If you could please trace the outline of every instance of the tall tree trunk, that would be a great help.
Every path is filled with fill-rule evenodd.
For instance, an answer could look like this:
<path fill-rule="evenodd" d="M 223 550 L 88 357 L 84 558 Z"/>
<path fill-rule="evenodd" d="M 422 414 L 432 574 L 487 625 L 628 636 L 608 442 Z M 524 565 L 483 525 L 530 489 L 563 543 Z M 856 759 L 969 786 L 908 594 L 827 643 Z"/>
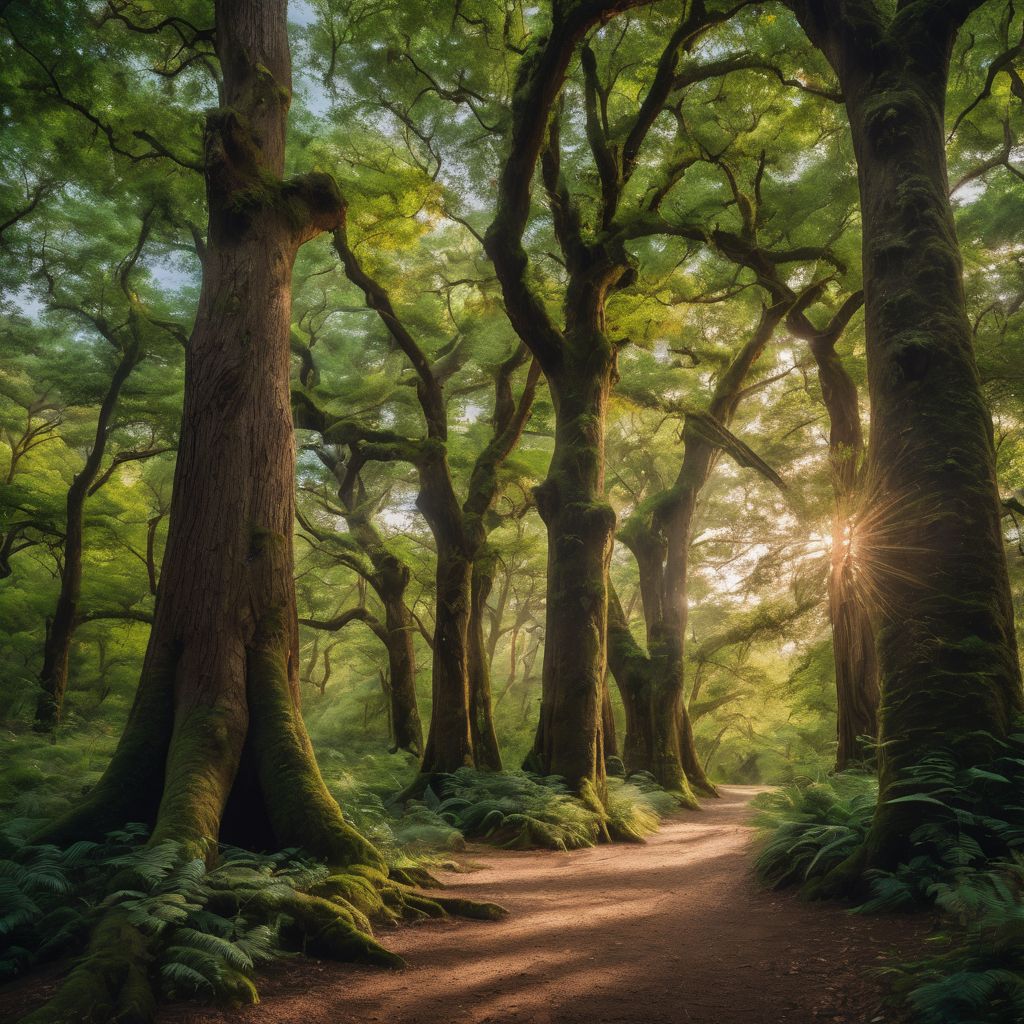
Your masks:
<path fill-rule="evenodd" d="M 413 642 L 414 625 L 412 613 L 404 601 L 404 585 L 399 592 L 386 591 L 383 597 L 390 685 L 388 691 L 393 742 L 395 749 L 420 754 L 423 748 L 422 728 L 417 703 L 415 684 L 415 656 Z"/>
<path fill-rule="evenodd" d="M 454 488 L 447 456 L 448 426 L 444 384 L 460 362 L 445 357 L 433 363 L 398 315 L 385 288 L 364 269 L 352 249 L 343 223 L 335 232 L 334 243 L 350 280 L 364 290 L 368 305 L 376 310 L 418 375 L 417 395 L 427 426 L 427 437 L 420 442 L 375 431 L 377 458 L 402 459 L 416 464 L 421 484 L 417 505 L 429 524 L 437 547 L 435 635 L 433 645 L 432 714 L 419 777 L 406 792 L 415 793 L 432 774 L 452 772 L 463 766 L 501 767 L 491 716 L 488 664 L 483 657 L 482 622 L 474 622 L 474 561 L 487 556 L 485 516 L 491 509 L 499 489 L 497 472 L 520 438 L 531 408 L 540 368 L 532 364 L 518 404 L 512 394 L 511 377 L 529 356 L 524 345 L 501 364 L 495 379 L 494 431 L 490 442 L 475 461 L 466 500 L 460 507 Z M 327 418 L 316 410 L 310 419 L 323 431 Z M 474 747 L 477 737 L 485 744 L 478 753 Z M 485 592 L 475 615 L 482 615 Z"/>
<path fill-rule="evenodd" d="M 141 350 L 137 341 L 132 341 L 123 353 L 115 369 L 100 408 L 93 445 L 82 469 L 76 474 L 68 491 L 66 502 L 66 520 L 60 588 L 53 616 L 47 622 L 42 665 L 39 677 L 40 686 L 33 727 L 37 732 L 52 732 L 61 721 L 68 680 L 70 652 L 78 617 L 82 577 L 84 511 L 90 488 L 97 476 L 105 451 L 111 423 L 123 386 L 141 358 Z"/>
<path fill-rule="evenodd" d="M 153 821 L 150 845 L 169 843 L 183 861 L 216 857 L 218 838 L 267 846 L 300 847 L 344 874 L 319 892 L 236 896 L 238 913 L 291 918 L 310 950 L 320 955 L 397 966 L 403 961 L 378 945 L 369 934 L 370 919 L 406 914 L 441 916 L 447 908 L 493 918 L 498 908 L 421 898 L 390 878 L 378 851 L 348 824 L 323 783 L 298 709 L 297 630 L 292 565 L 294 462 L 288 379 L 289 276 L 297 247 L 338 215 L 338 192 L 324 175 L 280 182 L 290 82 L 285 0 L 219 0 L 215 41 L 224 77 L 223 107 L 209 118 L 206 159 L 210 220 L 199 312 L 186 359 L 186 400 L 168 538 L 154 624 L 135 703 L 113 760 L 99 783 L 74 811 L 39 834 L 38 841 L 58 843 L 103 833 L 127 821 Z M 116 903 L 99 917 L 87 955 L 31 1022 L 145 1020 L 153 1016 L 151 940 Z"/>
<path fill-rule="evenodd" d="M 111 765 L 81 806 L 46 832 L 52 842 L 102 833 L 129 820 L 155 822 L 151 842 L 172 839 L 193 855 L 210 856 L 229 802 L 248 813 L 229 815 L 246 840 L 279 847 L 300 846 L 334 863 L 382 866 L 380 855 L 346 822 L 322 782 L 298 708 L 298 653 L 292 553 L 294 450 L 289 394 L 290 276 L 297 249 L 303 242 L 333 225 L 340 212 L 339 196 L 330 178 L 319 174 L 283 181 L 285 127 L 291 83 L 285 1 L 221 0 L 216 4 L 216 45 L 224 79 L 222 107 L 207 117 L 206 158 L 209 234 L 198 313 L 186 358 L 185 401 L 168 534 L 152 630 L 135 702 Z"/>
<path fill-rule="evenodd" d="M 424 901 L 389 879 L 380 853 L 346 822 L 322 780 L 298 706 L 298 647 L 292 552 L 295 466 L 289 388 L 290 273 L 299 244 L 336 224 L 342 205 L 332 180 L 319 174 L 282 182 L 286 117 L 291 87 L 285 0 L 217 0 L 216 46 L 223 74 L 222 107 L 208 117 L 206 147 L 209 235 L 197 321 L 187 350 L 184 418 L 154 623 L 137 694 L 123 737 L 104 776 L 77 808 L 36 837 L 55 844 L 104 833 L 129 821 L 154 822 L 149 844 L 172 843 L 183 859 L 216 857 L 218 838 L 261 848 L 298 847 L 350 876 L 323 896 L 304 893 L 246 900 L 245 914 L 265 913 L 269 921 L 288 914 L 317 954 L 394 965 L 402 963 L 369 936 L 368 916 L 394 916 L 406 909 L 443 915 L 445 901 Z M 116 905 L 101 916 L 87 956 L 48 1004 L 31 1017 L 33 1024 L 71 1020 L 145 1020 L 152 1014 L 150 941 Z M 473 911 L 494 917 L 496 907 Z"/>
<path fill-rule="evenodd" d="M 623 704 L 625 716 L 625 732 L 622 756 L 627 772 L 651 771 L 653 742 L 651 726 L 651 703 L 649 693 L 652 684 L 650 660 L 634 638 L 614 586 L 610 586 L 608 610 L 608 666 L 615 679 Z"/>
<path fill-rule="evenodd" d="M 436 543 L 436 570 L 435 623 L 433 649 L 431 718 L 421 768 L 424 778 L 436 773 L 449 773 L 474 764 L 469 698 L 469 630 L 473 565 L 468 541 L 463 528 L 462 513 L 453 488 L 447 460 L 442 454 L 426 458 L 419 466 L 421 486 L 417 504 L 429 524 Z"/>
<path fill-rule="evenodd" d="M 688 424 L 683 430 L 686 446 L 683 465 L 673 490 L 657 496 L 657 513 L 639 509 L 621 531 L 620 538 L 633 551 L 639 567 L 644 615 L 647 626 L 647 656 L 629 636 L 636 651 L 622 669 L 633 710 L 627 717 L 627 769 L 651 772 L 662 787 L 679 794 L 687 803 L 695 804 L 692 787 L 711 795 L 716 794 L 692 748 L 693 739 L 684 697 L 684 647 L 687 616 L 687 581 L 692 525 L 697 496 L 710 471 L 715 449 Z M 622 630 L 629 631 L 623 615 L 617 631 L 617 644 L 631 651 Z M 617 659 L 611 665 L 622 691 Z M 684 757 L 694 774 L 689 777 L 684 767 Z M 630 678 L 643 680 L 642 686 L 630 685 Z M 637 735 L 628 735 L 631 725 Z M 634 659 L 643 658 L 642 668 Z"/>
<path fill-rule="evenodd" d="M 471 604 L 468 632 L 470 722 L 475 762 L 477 768 L 487 771 L 502 771 L 502 762 L 493 720 L 490 674 L 490 657 L 484 638 L 484 620 L 487 601 L 492 588 L 495 559 L 493 549 L 477 553 L 473 563 Z"/>
<path fill-rule="evenodd" d="M 966 311 L 959 249 L 949 200 L 945 157 L 944 108 L 950 52 L 961 22 L 977 3 L 901 5 L 891 17 L 880 9 L 840 3 L 837 17 L 826 19 L 815 4 L 792 3 L 811 40 L 821 47 L 839 75 L 850 120 L 860 182 L 871 427 L 865 512 L 856 522 L 850 545 L 851 565 L 874 602 L 880 683 L 880 801 L 860 865 L 890 867 L 912 855 L 911 832 L 929 816 L 930 804 L 891 804 L 887 799 L 902 774 L 942 746 L 964 766 L 986 763 L 996 756 L 1023 702 L 999 506 L 991 421 L 981 393 Z"/>
<path fill-rule="evenodd" d="M 562 776 L 576 793 L 602 804 L 606 795 L 601 706 L 603 681 L 607 665 L 607 574 L 611 556 L 615 516 L 604 495 L 604 441 L 606 412 L 614 365 L 610 343 L 600 332 L 578 340 L 568 334 L 565 366 L 548 377 L 556 414 L 554 449 L 548 477 L 535 491 L 538 510 L 548 530 L 548 580 L 541 713 L 531 761 L 542 773 Z M 571 347 L 579 346 L 579 358 L 571 358 Z"/>
<path fill-rule="evenodd" d="M 663 787 L 679 794 L 687 802 L 694 802 L 692 788 L 708 795 L 717 795 L 695 750 L 692 726 L 684 696 L 685 672 L 684 658 L 688 605 L 689 556 L 698 498 L 714 467 L 722 443 L 731 443 L 723 428 L 731 422 L 742 396 L 744 382 L 785 314 L 785 305 L 777 304 L 763 311 L 756 329 L 734 357 L 715 386 L 706 415 L 688 414 L 683 431 L 684 455 L 674 486 L 653 496 L 636 509 L 620 532 L 620 539 L 633 553 L 639 569 L 641 597 L 647 631 L 647 656 L 633 640 L 621 608 L 616 608 L 616 643 L 623 651 L 611 664 L 621 691 L 629 691 L 627 714 L 627 768 L 651 772 Z M 630 725 L 638 731 L 634 738 L 629 735 Z"/>
<path fill-rule="evenodd" d="M 592 28 L 646 0 L 600 0 L 594 3 L 552 4 L 550 30 L 536 38 L 518 67 L 506 158 L 499 178 L 497 211 L 485 237 L 485 247 L 494 264 L 512 325 L 543 367 L 555 407 L 555 446 L 547 481 L 536 490 L 538 509 L 548 530 L 548 588 L 541 718 L 530 762 L 543 771 L 564 776 L 576 791 L 600 806 L 605 797 L 601 694 L 607 665 L 608 567 L 616 518 L 604 495 L 604 430 L 608 396 L 616 372 L 613 346 L 606 332 L 605 301 L 610 291 L 630 285 L 636 273 L 615 222 L 642 145 L 673 89 L 681 47 L 692 44 L 711 23 L 702 4 L 688 8 L 658 60 L 657 70 L 632 122 L 611 132 L 600 112 L 602 91 L 595 54 L 584 44 L 580 53 L 583 73 L 586 136 L 601 187 L 597 215 L 584 214 L 562 173 L 557 101 L 576 46 Z M 556 324 L 531 279 L 523 238 L 530 217 L 532 181 L 540 163 L 555 235 L 563 255 L 567 282 L 563 296 L 564 326 Z"/>

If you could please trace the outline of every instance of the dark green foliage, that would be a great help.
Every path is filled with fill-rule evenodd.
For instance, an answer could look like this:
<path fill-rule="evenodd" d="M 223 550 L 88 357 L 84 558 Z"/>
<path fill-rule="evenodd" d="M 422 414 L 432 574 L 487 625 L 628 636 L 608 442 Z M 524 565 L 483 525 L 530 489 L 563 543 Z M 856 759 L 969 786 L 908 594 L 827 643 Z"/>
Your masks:
<path fill-rule="evenodd" d="M 327 868 L 304 860 L 293 849 L 270 856 L 224 847 L 212 870 L 201 860 L 182 860 L 180 844 L 169 842 L 143 846 L 146 830 L 137 824 L 109 835 L 104 843 L 79 842 L 63 850 L 50 846 L 33 845 L 23 838 L 39 823 L 19 818 L 6 824 L 2 837 L 10 852 L 0 865 L 0 981 L 10 980 L 40 963 L 77 950 L 101 915 L 117 908 L 128 923 L 153 940 L 154 967 L 162 993 L 169 997 L 196 996 L 254 1003 L 257 994 L 251 978 L 259 966 L 284 953 L 282 934 L 290 927 L 286 907 L 289 895 L 312 889 L 328 877 Z M 257 895 L 261 906 L 278 896 L 283 910 L 272 925 L 248 915 L 244 908 Z"/>
<path fill-rule="evenodd" d="M 467 768 L 441 778 L 436 785 L 444 795 L 442 799 L 431 788 L 426 791 L 424 803 L 468 838 L 485 839 L 499 846 L 519 849 L 537 847 L 566 850 L 593 845 L 596 840 L 600 821 L 599 816 L 571 797 L 563 781 L 555 777 L 543 777 L 521 772 L 495 774 L 481 773 Z"/>

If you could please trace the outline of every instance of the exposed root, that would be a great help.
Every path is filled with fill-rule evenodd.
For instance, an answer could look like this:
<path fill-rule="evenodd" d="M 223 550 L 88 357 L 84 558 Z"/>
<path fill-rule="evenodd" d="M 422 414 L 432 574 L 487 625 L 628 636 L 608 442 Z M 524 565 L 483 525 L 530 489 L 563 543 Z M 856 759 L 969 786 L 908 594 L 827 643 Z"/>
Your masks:
<path fill-rule="evenodd" d="M 415 866 L 391 867 L 389 871 L 389 877 L 396 882 L 411 888 L 430 889 L 438 889 L 443 888 L 443 884 L 434 877 L 428 870 Z"/>
<path fill-rule="evenodd" d="M 139 929 L 128 922 L 123 912 L 113 911 L 106 914 L 94 931 L 86 954 L 70 973 L 53 998 L 23 1020 L 22 1024 L 105 1024 L 110 1020 L 121 1024 L 142 1024 L 152 1019 L 157 1005 L 148 973 L 153 957 L 150 941 Z"/>
<path fill-rule="evenodd" d="M 265 924 L 275 929 L 283 946 L 324 958 L 394 968 L 406 966 L 403 958 L 385 948 L 372 936 L 375 925 L 458 916 L 480 920 L 498 920 L 507 912 L 496 904 L 418 892 L 417 887 L 440 885 L 426 871 L 416 868 L 394 869 L 392 878 L 375 865 L 352 865 L 317 879 L 307 892 L 240 867 L 221 879 L 215 870 L 203 876 L 204 894 L 201 899 L 185 890 L 181 903 L 228 919 L 243 918 L 250 927 Z M 173 954 L 173 925 L 166 931 L 140 926 L 133 921 L 132 900 L 127 907 L 116 903 L 104 913 L 92 934 L 87 951 L 49 1002 L 25 1019 L 22 1024 L 145 1024 L 153 1019 L 157 998 L 155 987 L 160 956 L 170 946 Z M 232 970 L 219 986 L 219 995 L 233 1001 L 255 1001 L 255 990 L 249 978 Z M 119 870 L 110 887 L 112 893 L 123 885 L 132 885 L 129 897 L 139 896 L 130 870 Z"/>

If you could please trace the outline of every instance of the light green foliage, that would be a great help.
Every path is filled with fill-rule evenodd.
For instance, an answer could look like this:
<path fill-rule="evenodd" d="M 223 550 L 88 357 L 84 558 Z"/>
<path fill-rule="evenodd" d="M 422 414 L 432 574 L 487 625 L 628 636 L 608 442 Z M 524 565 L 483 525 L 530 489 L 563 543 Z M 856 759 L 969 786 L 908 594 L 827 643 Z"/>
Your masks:
<path fill-rule="evenodd" d="M 877 781 L 871 776 L 849 773 L 817 781 L 806 779 L 756 797 L 754 803 L 759 810 L 754 822 L 761 831 L 764 842 L 756 861 L 756 871 L 762 881 L 774 887 L 803 883 L 812 877 L 824 875 L 856 850 L 867 833 L 877 798 Z"/>

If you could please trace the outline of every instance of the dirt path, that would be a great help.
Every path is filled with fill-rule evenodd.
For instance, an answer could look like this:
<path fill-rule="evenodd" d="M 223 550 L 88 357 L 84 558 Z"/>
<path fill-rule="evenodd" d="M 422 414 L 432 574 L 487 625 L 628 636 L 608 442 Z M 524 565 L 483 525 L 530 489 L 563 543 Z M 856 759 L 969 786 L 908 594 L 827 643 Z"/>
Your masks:
<path fill-rule="evenodd" d="M 408 959 L 410 967 L 400 972 L 294 960 L 261 984 L 262 1003 L 248 1010 L 224 1012 L 181 1005 L 163 1011 L 159 1024 L 348 1024 L 359 1021 L 393 1024 L 722 1024 L 864 1024 L 892 1019 L 880 1007 L 880 988 L 871 970 L 891 947 L 913 948 L 918 925 L 901 919 L 855 918 L 835 906 L 801 904 L 792 894 L 763 893 L 752 880 L 748 802 L 757 788 L 725 787 L 721 801 L 709 801 L 704 812 L 681 814 L 645 845 L 618 845 L 568 853 L 476 851 L 471 858 L 485 868 L 471 874 L 444 874 L 444 879 L 458 895 L 497 900 L 511 911 L 503 922 L 436 921 L 382 933 L 382 942 Z"/>

